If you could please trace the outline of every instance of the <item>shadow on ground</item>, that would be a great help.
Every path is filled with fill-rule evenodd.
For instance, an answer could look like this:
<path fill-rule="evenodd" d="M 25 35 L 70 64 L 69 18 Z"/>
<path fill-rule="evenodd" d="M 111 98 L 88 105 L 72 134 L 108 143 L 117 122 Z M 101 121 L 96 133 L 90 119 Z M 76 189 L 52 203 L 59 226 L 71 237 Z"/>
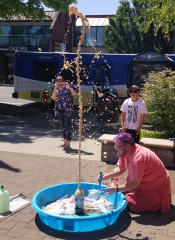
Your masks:
<path fill-rule="evenodd" d="M 103 229 L 90 232 L 80 233 L 82 232 L 70 232 L 60 231 L 52 228 L 43 224 L 39 217 L 38 213 L 35 218 L 35 222 L 38 229 L 47 235 L 55 237 L 61 239 L 74 240 L 76 236 L 79 239 L 88 239 L 95 240 L 106 239 L 113 240 L 122 239 L 133 240 L 137 239 L 146 240 L 150 239 L 150 235 L 149 230 L 154 229 L 158 227 L 166 226 L 175 221 L 175 206 L 171 204 L 171 208 L 170 212 L 165 214 L 161 213 L 143 213 L 139 214 L 139 213 L 135 214 L 130 212 L 127 208 L 121 212 L 116 222 L 113 224 Z M 137 228 L 130 227 L 132 221 L 138 223 Z M 150 228 L 143 228 L 144 225 Z M 142 232 L 141 229 L 148 229 Z M 154 234 L 154 230 L 152 234 L 152 238 Z"/>
<path fill-rule="evenodd" d="M 79 150 L 77 149 L 70 149 L 66 151 L 66 153 L 71 155 L 75 155 L 79 153 Z M 93 153 L 82 150 L 81 151 L 81 155 L 95 155 Z"/>
<path fill-rule="evenodd" d="M 13 167 L 0 160 L 0 168 L 2 168 L 6 169 L 10 171 L 19 172 L 21 172 L 21 170 Z"/>
<path fill-rule="evenodd" d="M 35 222 L 39 230 L 46 234 L 47 235 L 61 239 L 73 240 L 76 238 L 74 237 L 79 237 L 83 239 L 94 239 L 98 240 L 105 238 L 112 238 L 118 235 L 124 231 L 128 228 L 131 222 L 131 218 L 127 210 L 123 210 L 125 211 L 121 212 L 119 217 L 115 223 L 105 228 L 100 230 L 96 230 L 91 232 L 69 232 L 61 231 L 57 230 L 45 225 L 40 219 L 38 214 L 36 215 Z M 123 221 L 124 219 L 126 220 L 127 218 L 127 221 Z"/>
<path fill-rule="evenodd" d="M 175 207 L 172 203 L 171 205 L 170 212 L 168 213 L 159 213 L 159 212 L 151 214 L 152 213 L 147 213 L 137 214 L 136 216 L 132 215 L 132 220 L 136 221 L 139 224 L 145 225 L 158 226 L 165 226 L 175 221 Z"/>
<path fill-rule="evenodd" d="M 0 119 L 1 131 L 0 138 L 0 142 L 23 143 L 32 143 L 34 138 L 49 136 L 55 138 L 62 137 L 62 131 L 59 124 L 58 118 L 55 117 L 52 110 L 48 108 L 44 109 L 39 105 L 28 104 L 20 108 L 19 114 L 14 115 L 15 110 L 18 113 L 17 106 L 13 109 L 13 105 L 8 106 L 6 110 L 5 109 L 4 103 L 2 108 L 9 113 L 3 115 L 1 111 Z M 103 134 L 119 134 L 120 122 L 112 123 L 99 122 L 97 116 L 97 111 L 91 110 L 91 111 L 83 113 L 82 141 L 88 138 L 97 140 L 96 139 Z M 79 137 L 79 131 L 78 112 L 75 112 L 74 118 L 72 120 L 72 141 L 77 141 Z M 10 132 L 9 132 L 7 136 L 7 129 L 4 127 L 10 127 Z M 30 132 L 26 132 L 26 128 L 30 128 Z M 33 139 L 29 138 L 33 135 Z M 12 110 L 11 116 L 10 114 Z M 15 127 L 14 129 L 11 127 Z"/>

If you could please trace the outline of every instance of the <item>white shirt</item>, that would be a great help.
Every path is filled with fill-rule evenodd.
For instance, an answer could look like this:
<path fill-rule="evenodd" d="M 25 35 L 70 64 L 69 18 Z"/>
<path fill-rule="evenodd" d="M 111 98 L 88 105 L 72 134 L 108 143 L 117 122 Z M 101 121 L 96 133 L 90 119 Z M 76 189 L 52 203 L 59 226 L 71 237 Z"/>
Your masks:
<path fill-rule="evenodd" d="M 146 105 L 145 105 L 144 101 L 139 98 L 138 99 L 136 102 L 133 102 L 130 98 L 125 100 L 120 110 L 126 113 L 126 118 L 124 124 L 124 125 L 126 128 L 136 130 L 139 126 L 141 118 L 141 114 L 143 114 L 147 113 Z"/>

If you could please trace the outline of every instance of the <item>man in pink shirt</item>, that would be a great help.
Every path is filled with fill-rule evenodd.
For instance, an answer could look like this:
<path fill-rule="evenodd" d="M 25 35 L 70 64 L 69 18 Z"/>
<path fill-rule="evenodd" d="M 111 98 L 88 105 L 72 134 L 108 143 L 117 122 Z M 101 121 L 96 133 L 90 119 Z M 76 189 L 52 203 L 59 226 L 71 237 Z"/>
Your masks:
<path fill-rule="evenodd" d="M 102 178 L 104 180 L 122 175 L 126 171 L 128 171 L 128 176 L 126 181 L 123 185 L 117 186 L 112 185 L 105 189 L 105 195 L 109 195 L 119 191 L 124 193 L 129 207 L 133 212 L 155 212 L 160 211 L 164 213 L 170 211 L 171 197 L 170 180 L 169 175 L 163 164 L 156 154 L 149 149 L 139 145 L 140 144 L 135 144 L 133 137 L 130 133 L 120 133 L 114 140 L 114 146 L 116 151 L 119 158 L 119 163 L 118 167 L 113 170 L 113 172 L 103 175 Z"/>

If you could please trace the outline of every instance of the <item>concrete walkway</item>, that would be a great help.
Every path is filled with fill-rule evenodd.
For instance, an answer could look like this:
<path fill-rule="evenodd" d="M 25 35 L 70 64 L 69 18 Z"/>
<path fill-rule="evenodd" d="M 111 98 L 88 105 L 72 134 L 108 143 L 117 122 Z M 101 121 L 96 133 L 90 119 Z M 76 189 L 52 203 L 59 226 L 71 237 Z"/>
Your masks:
<path fill-rule="evenodd" d="M 78 120 L 75 117 L 72 122 L 72 139 L 71 144 L 72 150 L 66 152 L 57 146 L 63 144 L 62 130 L 60 128 L 59 122 L 49 110 L 44 111 L 43 109 L 34 107 L 34 110 L 24 108 L 24 110 L 19 112 L 20 116 L 16 116 L 16 113 L 14 117 L 6 116 L 0 116 L 0 151 L 6 151 L 18 153 L 30 153 L 39 155 L 52 156 L 56 156 L 70 158 L 78 158 L 79 140 Z M 98 122 L 96 112 L 90 112 L 84 113 L 83 120 L 83 125 L 81 143 L 81 149 L 82 159 L 85 159 L 99 161 L 101 160 L 101 148 L 97 140 L 101 135 L 105 133 L 118 134 L 120 126 L 120 122 L 116 123 L 102 123 Z M 3 106 L 8 112 L 11 111 L 14 115 L 14 108 L 7 109 Z M 32 113 L 33 110 L 33 115 L 25 116 L 29 113 Z"/>
<path fill-rule="evenodd" d="M 42 112 L 32 116 L 13 117 L 9 116 L 0 116 L 0 183 L 9 191 L 10 197 L 22 192 L 27 198 L 31 200 L 35 193 L 44 188 L 57 184 L 72 182 L 77 182 L 78 178 L 78 123 L 75 119 L 72 124 L 73 133 L 74 133 L 72 144 L 73 150 L 68 153 L 57 147 L 62 141 L 62 133 L 58 127 L 58 122 L 52 118 L 48 112 Z M 132 240 L 139 239 L 146 240 L 150 239 L 165 240 L 175 240 L 175 169 L 168 169 L 171 178 L 172 198 L 171 212 L 164 214 L 157 213 L 155 214 L 146 213 L 142 214 L 133 214 L 126 210 L 120 213 L 119 217 L 114 224 L 104 229 L 96 231 L 84 233 L 69 233 L 55 230 L 43 224 L 34 210 L 29 206 L 0 222 L 0 240 L 51 240 L 55 239 L 68 240 L 97 240 L 101 239 L 116 240 Z M 100 161 L 100 145 L 96 145 L 96 139 L 104 133 L 113 134 L 117 134 L 121 124 L 101 124 L 96 121 L 96 116 L 85 116 L 85 122 L 83 127 L 82 146 L 82 182 L 97 183 L 97 177 L 100 171 L 104 173 L 113 170 L 116 165 L 109 165 Z M 119 184 L 125 182 L 126 174 L 119 178 Z"/>
<path fill-rule="evenodd" d="M 55 230 L 43 224 L 34 210 L 29 206 L 0 222 L 0 240 L 51 240 L 56 239 L 65 240 L 97 240 L 102 239 L 115 240 L 122 239 L 132 240 L 139 239 L 146 240 L 150 239 L 163 240 L 175 240 L 175 195 L 174 186 L 172 186 L 173 200 L 170 212 L 165 214 L 156 213 L 156 214 L 145 213 L 141 214 L 135 214 L 131 213 L 126 210 L 120 213 L 119 217 L 114 224 L 104 229 L 96 231 L 84 233 L 69 233 L 62 231 Z M 18 153 L 6 151 L 0 151 L 0 182 L 4 184 L 5 188 L 9 191 L 11 197 L 19 193 L 23 193 L 29 200 L 40 190 L 53 185 L 72 182 L 77 182 L 78 178 L 78 160 L 71 158 L 53 157 L 34 154 Z M 95 161 L 89 161 L 87 156 L 87 160 L 82 160 L 82 182 L 97 183 L 97 177 L 100 171 L 104 173 L 112 170 L 116 166 L 104 164 L 103 162 Z M 175 179 L 175 174 L 174 170 L 169 170 L 172 184 Z M 120 177 L 120 181 L 119 184 L 124 182 L 126 175 Z"/>
<path fill-rule="evenodd" d="M 78 153 L 79 145 L 77 133 L 73 139 L 71 143 L 72 150 L 66 152 L 57 146 L 63 145 L 63 140 L 61 136 L 59 136 L 63 134 L 55 129 L 55 131 L 47 129 L 48 130 L 40 129 L 35 129 L 27 127 L 13 126 L 8 126 L 4 127 L 0 126 L 0 151 L 7 151 L 13 153 L 24 153 L 42 155 L 46 156 L 50 156 L 70 158 L 78 158 Z M 101 148 L 100 146 L 94 138 L 86 138 L 82 137 L 82 159 L 85 159 L 99 161 L 101 160 Z"/>

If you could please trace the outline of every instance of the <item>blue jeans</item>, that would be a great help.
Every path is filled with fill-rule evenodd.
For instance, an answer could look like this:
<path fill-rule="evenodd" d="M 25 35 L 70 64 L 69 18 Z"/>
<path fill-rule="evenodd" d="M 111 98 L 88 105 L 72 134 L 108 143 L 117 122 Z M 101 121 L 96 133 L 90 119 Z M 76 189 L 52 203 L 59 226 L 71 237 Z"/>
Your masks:
<path fill-rule="evenodd" d="M 58 114 L 59 121 L 60 119 L 61 126 L 63 130 L 63 138 L 67 140 L 67 141 L 71 141 L 71 120 L 72 116 L 70 115 L 65 115 L 61 113 Z"/>

